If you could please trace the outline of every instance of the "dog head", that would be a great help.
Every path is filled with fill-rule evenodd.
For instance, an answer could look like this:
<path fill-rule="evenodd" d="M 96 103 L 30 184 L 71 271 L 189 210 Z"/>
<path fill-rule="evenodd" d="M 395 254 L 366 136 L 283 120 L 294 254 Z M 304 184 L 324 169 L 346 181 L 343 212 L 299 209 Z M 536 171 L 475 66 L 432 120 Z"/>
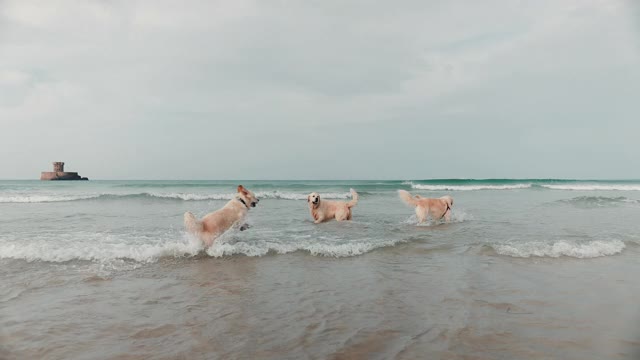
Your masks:
<path fill-rule="evenodd" d="M 320 196 L 318 193 L 314 192 L 310 194 L 309 194 L 307 199 L 308 203 L 314 207 L 315 207 L 319 206 L 320 200 Z"/>
<path fill-rule="evenodd" d="M 236 198 L 243 201 L 246 205 L 247 207 L 251 206 L 252 207 L 256 207 L 256 206 L 259 201 L 259 200 L 255 195 L 254 193 L 248 190 L 241 185 L 239 185 L 237 189 L 237 193 Z"/>

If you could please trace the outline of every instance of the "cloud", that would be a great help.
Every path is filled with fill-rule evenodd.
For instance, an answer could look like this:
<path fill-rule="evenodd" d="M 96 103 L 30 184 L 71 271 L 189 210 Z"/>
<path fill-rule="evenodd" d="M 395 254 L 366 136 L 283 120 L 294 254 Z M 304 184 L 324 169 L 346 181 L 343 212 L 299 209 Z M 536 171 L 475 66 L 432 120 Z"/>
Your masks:
<path fill-rule="evenodd" d="M 0 125 L 7 130 L 0 133 L 0 148 L 8 165 L 0 174 L 3 178 L 30 177 L 51 161 L 61 159 L 96 177 L 155 178 L 169 177 L 232 178 L 339 177 L 359 162 L 351 177 L 535 176 L 533 171 L 518 169 L 517 161 L 537 162 L 538 148 L 528 148 L 533 134 L 580 127 L 602 130 L 604 123 L 628 131 L 640 129 L 629 120 L 637 116 L 633 99 L 638 90 L 640 54 L 638 31 L 637 6 L 621 1 L 566 1 L 512 2 L 493 0 L 481 4 L 458 1 L 412 1 L 395 4 L 361 2 L 217 1 L 102 1 L 0 2 Z M 618 156 L 639 146 L 629 143 L 618 144 L 611 137 L 594 138 L 594 146 L 619 149 Z M 322 154 L 309 145 L 320 135 L 333 145 Z M 514 155 L 510 163 L 496 160 L 504 150 L 505 138 Z M 551 176 L 563 167 L 551 161 L 540 169 Z M 415 161 L 427 161 L 435 173 L 414 169 Z M 621 163 L 616 177 L 638 176 Z M 432 149 L 452 149 L 452 140 L 458 145 L 447 158 Z M 74 139 L 53 148 L 49 145 L 52 138 Z M 321 162 L 321 167 L 304 168 L 305 161 Z M 377 165 L 385 161 L 393 164 L 387 171 Z M 586 159 L 575 166 L 591 169 Z M 577 143 L 577 159 L 585 144 Z M 215 166 L 201 167 L 215 158 Z M 244 159 L 240 170 L 236 158 Z"/>

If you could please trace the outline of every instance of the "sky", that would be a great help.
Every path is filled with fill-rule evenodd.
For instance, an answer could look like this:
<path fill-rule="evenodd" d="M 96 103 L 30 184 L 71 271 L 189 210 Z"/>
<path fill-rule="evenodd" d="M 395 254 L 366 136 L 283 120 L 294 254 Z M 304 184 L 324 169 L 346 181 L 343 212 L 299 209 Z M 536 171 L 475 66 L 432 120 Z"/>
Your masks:
<path fill-rule="evenodd" d="M 268 0 L 166 1 L 58 1 L 0 0 L 0 179 L 36 179 L 56 161 L 66 161 L 66 169 L 94 179 L 403 179 L 454 178 L 541 178 L 640 179 L 640 2 L 611 0 L 467 1 L 272 1 Z"/>

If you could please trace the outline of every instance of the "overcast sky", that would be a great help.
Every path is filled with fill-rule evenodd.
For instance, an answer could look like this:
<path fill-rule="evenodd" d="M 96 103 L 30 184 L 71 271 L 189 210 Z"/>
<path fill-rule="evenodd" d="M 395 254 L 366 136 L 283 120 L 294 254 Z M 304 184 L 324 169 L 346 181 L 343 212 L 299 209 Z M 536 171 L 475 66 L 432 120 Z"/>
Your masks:
<path fill-rule="evenodd" d="M 244 1 L 50 1 L 0 0 L 0 179 L 35 179 L 55 161 L 66 161 L 67 169 L 95 179 L 388 179 L 527 177 L 546 178 L 640 178 L 640 2 L 608 0 L 472 1 Z"/>

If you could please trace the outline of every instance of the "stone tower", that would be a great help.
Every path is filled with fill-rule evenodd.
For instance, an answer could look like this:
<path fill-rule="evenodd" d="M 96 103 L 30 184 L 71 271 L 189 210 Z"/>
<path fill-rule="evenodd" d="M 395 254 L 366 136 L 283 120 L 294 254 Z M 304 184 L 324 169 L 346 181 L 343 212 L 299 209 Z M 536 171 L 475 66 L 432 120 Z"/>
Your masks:
<path fill-rule="evenodd" d="M 49 172 L 42 172 L 40 179 L 43 180 L 88 180 L 88 178 L 79 176 L 77 172 L 64 172 L 64 162 L 53 162 L 53 171 Z"/>
<path fill-rule="evenodd" d="M 56 172 L 64 172 L 64 162 L 53 162 L 53 171 Z"/>

